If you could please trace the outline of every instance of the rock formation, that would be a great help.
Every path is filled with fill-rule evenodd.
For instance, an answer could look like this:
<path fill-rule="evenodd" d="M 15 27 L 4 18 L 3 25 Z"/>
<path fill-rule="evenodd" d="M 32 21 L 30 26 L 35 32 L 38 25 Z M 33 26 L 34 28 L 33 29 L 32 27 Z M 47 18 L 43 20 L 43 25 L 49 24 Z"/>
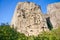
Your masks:
<path fill-rule="evenodd" d="M 60 2 L 58 3 L 49 4 L 47 8 L 47 14 L 49 15 L 51 23 L 52 23 L 53 27 L 53 29 L 59 28 L 58 27 L 60 24 Z"/>
<path fill-rule="evenodd" d="M 44 13 L 43 15 L 39 6 L 31 2 L 19 2 L 16 7 L 12 20 L 11 25 L 11 27 L 13 27 L 19 32 L 23 33 L 27 36 L 34 35 L 36 36 L 37 35 L 43 31 L 48 31 L 52 29 L 53 27 L 54 29 L 57 28 L 58 25 L 59 27 L 60 23 L 60 17 L 59 19 L 60 15 L 60 3 L 49 4 L 47 8 L 48 12 L 47 10 L 47 14 L 44 15 Z"/>
<path fill-rule="evenodd" d="M 46 20 L 45 20 L 43 15 L 41 11 L 39 6 L 31 2 L 30 3 L 28 2 L 22 2 L 18 3 L 18 5 L 16 7 L 14 15 L 12 19 L 11 25 L 13 28 L 13 25 L 15 29 L 16 28 L 18 32 L 21 32 L 28 36 L 31 35 L 37 35 L 44 30 L 45 31 L 48 30 L 47 23 L 46 25 Z M 44 28 L 45 28 L 46 29 L 44 29 Z"/>

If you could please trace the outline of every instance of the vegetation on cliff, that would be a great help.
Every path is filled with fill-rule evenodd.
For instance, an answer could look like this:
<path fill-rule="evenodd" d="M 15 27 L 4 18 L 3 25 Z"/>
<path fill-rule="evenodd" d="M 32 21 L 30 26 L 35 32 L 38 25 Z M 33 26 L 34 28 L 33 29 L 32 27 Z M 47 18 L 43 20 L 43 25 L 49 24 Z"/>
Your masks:
<path fill-rule="evenodd" d="M 30 36 L 28 37 L 26 36 L 22 33 L 17 32 L 14 28 L 10 28 L 10 26 L 8 25 L 2 24 L 4 25 L 0 25 L 0 40 L 60 40 L 60 28 L 59 28 L 55 30 L 53 30 L 49 32 L 42 32 L 42 34 L 40 34 L 37 36 Z"/>

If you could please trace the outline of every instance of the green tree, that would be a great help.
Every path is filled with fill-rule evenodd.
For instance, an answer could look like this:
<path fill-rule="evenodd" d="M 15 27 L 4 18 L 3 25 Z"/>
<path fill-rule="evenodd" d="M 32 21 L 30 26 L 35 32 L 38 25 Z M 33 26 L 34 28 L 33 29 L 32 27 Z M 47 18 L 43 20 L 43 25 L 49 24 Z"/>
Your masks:
<path fill-rule="evenodd" d="M 10 27 L 9 25 L 3 24 L 4 25 L 0 25 L 0 40 L 17 40 L 18 38 L 18 34 L 19 36 L 18 32 L 11 28 Z"/>

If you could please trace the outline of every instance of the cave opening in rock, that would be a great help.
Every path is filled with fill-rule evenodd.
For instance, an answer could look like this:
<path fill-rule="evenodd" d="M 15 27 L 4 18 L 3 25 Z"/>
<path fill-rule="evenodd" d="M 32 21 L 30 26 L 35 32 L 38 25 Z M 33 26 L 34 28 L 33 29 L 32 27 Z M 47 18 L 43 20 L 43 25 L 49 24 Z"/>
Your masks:
<path fill-rule="evenodd" d="M 50 31 L 51 29 L 52 31 L 53 26 L 50 20 L 50 17 L 49 17 L 47 18 L 46 19 L 47 25 Z"/>

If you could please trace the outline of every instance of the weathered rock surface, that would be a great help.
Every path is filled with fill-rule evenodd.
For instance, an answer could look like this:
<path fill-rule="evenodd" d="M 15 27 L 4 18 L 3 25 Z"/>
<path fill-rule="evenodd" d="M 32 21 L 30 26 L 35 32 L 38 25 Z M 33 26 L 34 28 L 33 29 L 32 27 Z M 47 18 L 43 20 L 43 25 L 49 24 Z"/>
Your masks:
<path fill-rule="evenodd" d="M 28 2 L 22 2 L 18 3 L 18 5 L 16 7 L 14 15 L 12 19 L 11 26 L 11 27 L 15 26 L 13 27 L 16 28 L 18 32 L 24 33 L 24 34 L 28 36 L 33 35 L 37 35 L 44 30 L 44 31 L 48 30 L 48 29 L 45 18 L 44 17 L 41 11 L 39 6 L 31 2 L 30 3 Z"/>
<path fill-rule="evenodd" d="M 43 15 L 39 6 L 31 2 L 19 2 L 16 7 L 12 20 L 11 25 L 11 27 L 13 27 L 19 32 L 23 33 L 27 36 L 34 35 L 36 36 L 43 31 L 49 31 L 49 30 L 58 28 L 58 27 L 60 24 L 60 17 L 59 19 L 60 15 L 60 3 L 49 4 L 47 8 L 47 14 L 44 15 L 44 13 Z"/>
<path fill-rule="evenodd" d="M 58 27 L 60 24 L 60 1 L 59 3 L 55 3 L 51 4 L 48 5 L 47 10 L 48 11 L 47 14 L 49 15 L 51 23 L 52 23 L 53 27 L 53 29 L 59 28 Z"/>

